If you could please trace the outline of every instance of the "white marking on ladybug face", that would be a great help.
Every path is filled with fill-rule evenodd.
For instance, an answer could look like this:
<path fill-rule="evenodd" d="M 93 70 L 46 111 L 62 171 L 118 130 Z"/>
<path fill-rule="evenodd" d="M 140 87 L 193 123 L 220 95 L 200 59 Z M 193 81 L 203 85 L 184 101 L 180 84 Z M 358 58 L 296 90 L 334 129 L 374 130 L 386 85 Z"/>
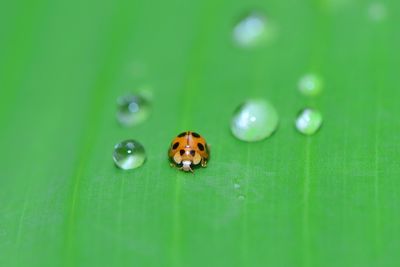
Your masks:
<path fill-rule="evenodd" d="M 191 171 L 191 167 L 190 167 L 192 163 L 191 161 L 183 161 L 182 164 L 183 164 L 182 166 L 182 170 L 187 171 Z"/>
<path fill-rule="evenodd" d="M 180 164 L 182 162 L 182 158 L 179 153 L 176 153 L 173 158 L 176 163 Z"/>
<path fill-rule="evenodd" d="M 195 153 L 195 156 L 193 158 L 193 164 L 197 165 L 198 164 L 200 163 L 201 159 L 201 157 L 199 153 Z"/>

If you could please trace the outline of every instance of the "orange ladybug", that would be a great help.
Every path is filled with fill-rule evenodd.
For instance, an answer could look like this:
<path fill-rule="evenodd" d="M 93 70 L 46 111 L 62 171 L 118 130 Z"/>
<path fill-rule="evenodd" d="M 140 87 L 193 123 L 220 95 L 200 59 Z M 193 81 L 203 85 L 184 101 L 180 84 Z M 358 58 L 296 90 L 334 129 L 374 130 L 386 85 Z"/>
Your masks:
<path fill-rule="evenodd" d="M 171 161 L 171 166 L 176 167 L 186 172 L 193 172 L 192 166 L 196 166 L 201 165 L 201 167 L 206 167 L 209 157 L 210 153 L 209 148 L 204 138 L 199 135 L 198 133 L 189 131 L 179 134 L 172 142 L 168 154 L 169 158 Z"/>

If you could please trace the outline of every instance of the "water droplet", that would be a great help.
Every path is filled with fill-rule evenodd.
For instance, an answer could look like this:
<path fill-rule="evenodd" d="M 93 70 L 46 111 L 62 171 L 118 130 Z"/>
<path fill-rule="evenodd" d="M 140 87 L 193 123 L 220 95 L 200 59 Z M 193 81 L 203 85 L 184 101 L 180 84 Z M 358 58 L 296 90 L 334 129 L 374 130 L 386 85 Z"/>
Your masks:
<path fill-rule="evenodd" d="M 238 199 L 242 201 L 245 200 L 245 195 L 241 194 L 239 196 L 238 194 Z"/>
<path fill-rule="evenodd" d="M 272 26 L 264 15 L 259 12 L 253 11 L 245 17 L 238 22 L 235 26 L 233 30 L 233 38 L 236 44 L 242 47 L 255 47 L 271 39 L 274 31 Z"/>
<path fill-rule="evenodd" d="M 120 168 L 125 170 L 134 169 L 139 167 L 143 165 L 146 159 L 146 154 L 143 146 L 138 142 L 134 140 L 126 140 L 117 144 L 114 148 L 113 159 L 116 165 Z"/>
<path fill-rule="evenodd" d="M 234 183 L 234 188 L 236 189 L 238 189 L 242 186 L 240 184 L 236 183 Z"/>
<path fill-rule="evenodd" d="M 322 124 L 322 114 L 318 111 L 314 109 L 306 108 L 300 112 L 295 122 L 296 127 L 298 131 L 306 135 L 312 135 L 316 133 L 318 131 Z"/>
<path fill-rule="evenodd" d="M 379 2 L 373 2 L 375 3 L 371 3 L 368 8 L 368 15 L 371 20 L 377 22 L 383 21 L 386 18 L 387 14 L 387 9 L 385 5 L 383 3 Z"/>
<path fill-rule="evenodd" d="M 277 112 L 273 105 L 268 102 L 264 100 L 258 99 L 247 101 L 243 104 L 235 111 L 231 124 L 231 130 L 234 136 L 239 139 L 243 141 L 251 142 L 258 141 L 262 140 L 272 135 L 276 131 L 278 124 L 279 120 Z"/>
<path fill-rule="evenodd" d="M 117 119 L 122 125 L 127 126 L 132 126 L 137 125 L 143 122 L 149 117 L 151 108 L 150 103 L 147 98 L 146 98 L 141 95 L 135 95 L 129 94 L 118 98 L 117 103 L 118 107 L 117 114 Z"/>
<path fill-rule="evenodd" d="M 306 75 L 305 75 L 300 79 L 298 87 L 299 87 L 299 91 L 304 95 L 309 96 L 315 96 L 319 94 L 322 90 L 322 81 L 320 77 L 318 75 L 314 74 L 308 74 Z"/>

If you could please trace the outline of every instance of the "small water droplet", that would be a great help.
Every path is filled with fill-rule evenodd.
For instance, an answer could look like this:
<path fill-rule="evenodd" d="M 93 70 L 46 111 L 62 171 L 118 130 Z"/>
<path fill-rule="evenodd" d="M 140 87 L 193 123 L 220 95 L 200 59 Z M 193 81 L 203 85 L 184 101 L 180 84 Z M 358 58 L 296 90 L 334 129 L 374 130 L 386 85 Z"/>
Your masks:
<path fill-rule="evenodd" d="M 150 103 L 147 98 L 143 97 L 144 96 L 138 95 L 129 94 L 118 98 L 117 103 L 118 107 L 117 114 L 117 119 L 122 125 L 127 126 L 132 126 L 140 124 L 148 118 L 150 114 L 151 108 Z"/>
<path fill-rule="evenodd" d="M 385 5 L 383 3 L 379 2 L 373 2 L 375 3 L 371 3 L 368 8 L 368 15 L 371 20 L 377 22 L 383 21 L 386 18 L 387 14 L 387 9 Z"/>
<path fill-rule="evenodd" d="M 299 87 L 299 91 L 304 95 L 309 96 L 315 96 L 319 94 L 322 90 L 322 81 L 320 77 L 318 75 L 314 74 L 308 74 L 306 75 L 305 75 L 300 79 L 298 87 Z"/>
<path fill-rule="evenodd" d="M 306 108 L 300 112 L 295 122 L 295 123 L 297 130 L 303 134 L 308 135 L 312 135 L 316 133 L 318 131 L 322 124 L 323 118 L 322 120 L 322 115 L 319 111 L 314 109 Z"/>
<path fill-rule="evenodd" d="M 125 140 L 115 145 L 113 155 L 113 159 L 116 165 L 120 168 L 124 170 L 134 169 L 139 167 L 143 165 L 146 159 L 146 154 L 143 146 L 138 142 L 134 140 Z"/>
<path fill-rule="evenodd" d="M 262 140 L 272 135 L 276 130 L 278 126 L 279 118 L 276 110 L 274 106 L 268 102 L 264 100 L 258 99 L 249 100 L 237 108 L 237 109 L 234 113 L 233 118 L 231 122 L 231 130 L 234 136 L 239 139 L 243 141 L 251 142 L 258 141 Z"/>
<path fill-rule="evenodd" d="M 263 14 L 257 11 L 254 11 L 249 14 L 240 20 L 235 26 L 233 30 L 233 38 L 236 44 L 242 47 L 255 47 L 271 39 L 274 31 L 272 26 L 267 19 Z"/>
<path fill-rule="evenodd" d="M 236 183 L 234 183 L 234 188 L 236 189 L 238 189 L 242 186 L 240 184 Z"/>
<path fill-rule="evenodd" d="M 237 198 L 242 201 L 245 200 L 245 195 L 241 194 L 240 195 L 239 194 Z"/>

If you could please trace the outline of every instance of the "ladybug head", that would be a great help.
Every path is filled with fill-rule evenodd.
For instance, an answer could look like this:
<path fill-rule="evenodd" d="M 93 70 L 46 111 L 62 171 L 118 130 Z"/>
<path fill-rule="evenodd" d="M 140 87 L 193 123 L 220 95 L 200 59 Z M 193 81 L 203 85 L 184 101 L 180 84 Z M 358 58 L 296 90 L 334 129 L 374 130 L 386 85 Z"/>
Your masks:
<path fill-rule="evenodd" d="M 200 163 L 201 161 L 201 157 L 199 153 L 194 150 L 189 148 L 185 148 L 180 150 L 176 152 L 173 158 L 176 163 L 181 164 L 182 164 L 182 170 L 187 171 L 192 171 L 191 166 L 192 164 L 196 165 Z"/>

